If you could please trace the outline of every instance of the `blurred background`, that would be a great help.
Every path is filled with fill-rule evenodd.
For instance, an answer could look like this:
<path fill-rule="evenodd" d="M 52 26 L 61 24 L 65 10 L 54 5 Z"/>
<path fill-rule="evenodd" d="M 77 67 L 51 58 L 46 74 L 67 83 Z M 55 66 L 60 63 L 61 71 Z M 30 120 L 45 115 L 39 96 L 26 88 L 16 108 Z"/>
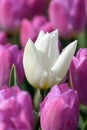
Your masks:
<path fill-rule="evenodd" d="M 58 46 L 61 53 L 62 49 L 63 48 L 71 42 L 77 39 L 78 41 L 78 45 L 76 53 L 82 48 L 87 48 L 87 0 L 0 0 L 0 87 L 1 87 L 5 84 L 9 85 L 10 86 L 14 84 L 9 84 L 11 74 L 12 67 L 13 63 L 15 65 L 16 73 L 18 81 L 17 82 L 21 89 L 29 91 L 33 99 L 35 106 L 35 108 L 37 111 L 39 102 L 40 102 L 38 97 L 39 93 L 37 89 L 37 91 L 32 87 L 28 87 L 31 86 L 27 81 L 25 77 L 25 76 L 22 63 L 23 57 L 23 51 L 28 39 L 31 38 L 34 43 L 41 29 L 45 32 L 50 32 L 56 29 L 58 29 L 59 33 L 59 39 Z M 78 130 L 87 130 L 87 109 L 86 104 L 84 105 L 80 105 L 80 115 L 79 119 Z M 70 85 L 69 73 L 68 73 L 63 82 L 69 82 Z M 86 78 L 87 74 L 87 69 L 83 71 L 85 71 L 85 75 L 83 74 Z M 87 51 L 86 49 L 85 56 L 87 62 Z M 83 81 L 85 82 L 86 89 L 87 87 L 87 81 Z M 87 95 L 85 96 L 86 100 L 87 100 Z M 87 64 L 86 62 L 86 66 L 87 68 Z"/>

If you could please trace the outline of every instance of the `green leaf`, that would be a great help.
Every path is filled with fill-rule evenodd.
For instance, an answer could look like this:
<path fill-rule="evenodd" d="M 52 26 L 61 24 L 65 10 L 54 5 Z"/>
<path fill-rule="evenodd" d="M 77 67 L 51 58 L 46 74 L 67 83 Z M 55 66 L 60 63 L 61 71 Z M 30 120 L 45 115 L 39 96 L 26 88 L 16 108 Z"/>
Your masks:
<path fill-rule="evenodd" d="M 25 77 L 20 87 L 21 89 L 29 92 L 32 98 L 34 97 L 35 92 L 35 88 L 30 85 L 26 78 Z"/>
<path fill-rule="evenodd" d="M 87 130 L 87 120 L 86 120 L 83 126 L 83 129 L 81 130 Z"/>
<path fill-rule="evenodd" d="M 13 64 L 11 69 L 10 74 L 9 87 L 16 85 L 17 85 L 17 77 L 16 68 L 14 64 Z"/>
<path fill-rule="evenodd" d="M 87 41 L 86 43 L 87 39 L 87 30 L 85 30 L 79 34 L 77 38 L 78 40 L 78 49 L 81 48 L 86 48 L 87 46 Z"/>
<path fill-rule="evenodd" d="M 83 124 L 84 126 L 84 121 L 81 115 L 81 113 L 79 117 L 78 130 L 82 130 Z"/>

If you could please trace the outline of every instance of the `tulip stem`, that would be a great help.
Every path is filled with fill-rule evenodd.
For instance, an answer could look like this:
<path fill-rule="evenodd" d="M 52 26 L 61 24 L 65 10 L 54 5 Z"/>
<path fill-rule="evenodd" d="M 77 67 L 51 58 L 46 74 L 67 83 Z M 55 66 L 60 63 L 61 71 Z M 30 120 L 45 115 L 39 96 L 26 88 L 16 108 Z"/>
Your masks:
<path fill-rule="evenodd" d="M 35 124 L 34 130 L 38 130 L 38 129 L 40 126 L 40 116 L 37 120 L 36 125 Z"/>
<path fill-rule="evenodd" d="M 34 111 L 35 119 L 35 123 L 34 130 L 39 130 L 37 129 L 41 130 L 40 125 L 40 115 L 38 113 Z M 41 103 L 44 99 L 45 95 L 45 90 L 40 89 L 40 101 Z"/>
<path fill-rule="evenodd" d="M 35 123 L 34 126 L 34 130 L 38 130 L 40 127 L 40 117 L 39 112 L 38 114 L 35 110 L 34 112 Z"/>
<path fill-rule="evenodd" d="M 40 89 L 41 101 L 41 103 L 44 99 L 45 95 L 45 90 Z"/>

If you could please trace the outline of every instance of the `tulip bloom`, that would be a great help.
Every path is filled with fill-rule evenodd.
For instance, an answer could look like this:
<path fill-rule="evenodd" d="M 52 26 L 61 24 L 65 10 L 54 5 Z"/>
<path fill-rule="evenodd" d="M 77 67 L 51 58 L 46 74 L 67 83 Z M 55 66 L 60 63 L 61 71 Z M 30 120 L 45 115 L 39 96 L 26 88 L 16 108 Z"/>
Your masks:
<path fill-rule="evenodd" d="M 18 46 L 17 45 L 13 45 L 7 44 L 5 45 L 0 45 L 0 86 L 1 88 L 4 84 L 8 84 L 9 82 L 11 68 L 13 64 L 15 65 L 17 73 L 18 83 L 19 84 L 21 84 L 24 78 L 24 73 L 22 61 L 23 55 L 23 51 L 18 49 Z"/>
<path fill-rule="evenodd" d="M 59 86 L 55 85 L 51 90 L 43 101 L 40 105 L 40 115 L 41 129 L 44 130 L 77 130 L 79 115 L 79 100 L 77 92 L 72 89 L 69 89 L 68 85 L 67 84 L 63 84 Z"/>
<path fill-rule="evenodd" d="M 6 31 L 10 31 L 17 30 L 19 27 L 22 19 L 25 18 L 31 18 L 35 15 L 37 14 L 41 14 L 45 13 L 46 9 L 48 6 L 49 0 L 0 0 L 0 27 L 6 30 Z"/>
<path fill-rule="evenodd" d="M 32 101 L 30 96 L 29 93 L 25 92 L 26 91 L 21 91 L 18 86 L 14 86 L 11 88 L 6 87 L 8 86 L 3 86 L 3 89 L 0 90 L 0 129 L 3 130 L 33 130 L 34 122 L 33 112 Z"/>
<path fill-rule="evenodd" d="M 10 30 L 11 31 L 18 28 L 20 23 L 21 18 L 22 16 L 21 17 L 21 12 L 23 4 L 23 0 L 22 1 L 18 0 L 1 0 L 0 3 L 0 27 L 6 30 Z"/>
<path fill-rule="evenodd" d="M 49 9 L 48 9 L 50 20 L 54 28 L 58 28 L 59 30 L 60 35 L 63 37 L 72 37 L 84 30 L 86 25 L 86 13 L 85 4 L 85 0 L 64 0 L 66 1 L 58 0 L 51 0 L 50 4 L 49 5 Z"/>
<path fill-rule="evenodd" d="M 80 102 L 81 103 L 85 105 L 87 105 L 87 49 L 80 49 L 77 53 L 76 57 L 74 57 L 71 63 L 70 68 L 70 76 L 71 84 L 73 88 L 73 89 L 77 90 L 79 96 Z"/>
<path fill-rule="evenodd" d="M 24 69 L 26 77 L 28 81 L 32 85 L 35 87 L 42 89 L 45 89 L 51 87 L 55 84 L 57 84 L 61 82 L 61 81 L 64 77 L 67 72 L 71 61 L 75 51 L 77 43 L 77 41 L 75 41 L 66 47 L 63 52 L 59 55 L 58 44 L 58 31 L 56 30 L 50 33 L 46 33 L 46 35 L 42 30 L 40 33 L 34 45 L 30 38 L 27 43 L 24 51 L 23 62 Z"/>

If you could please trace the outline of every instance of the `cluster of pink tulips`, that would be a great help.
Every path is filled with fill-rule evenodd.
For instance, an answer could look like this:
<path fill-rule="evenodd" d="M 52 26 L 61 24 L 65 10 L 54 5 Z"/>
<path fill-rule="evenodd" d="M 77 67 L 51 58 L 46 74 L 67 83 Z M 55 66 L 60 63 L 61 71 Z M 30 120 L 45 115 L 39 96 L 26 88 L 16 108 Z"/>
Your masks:
<path fill-rule="evenodd" d="M 87 0 L 30 0 L 0 0 L 0 130 L 87 130 Z"/>

